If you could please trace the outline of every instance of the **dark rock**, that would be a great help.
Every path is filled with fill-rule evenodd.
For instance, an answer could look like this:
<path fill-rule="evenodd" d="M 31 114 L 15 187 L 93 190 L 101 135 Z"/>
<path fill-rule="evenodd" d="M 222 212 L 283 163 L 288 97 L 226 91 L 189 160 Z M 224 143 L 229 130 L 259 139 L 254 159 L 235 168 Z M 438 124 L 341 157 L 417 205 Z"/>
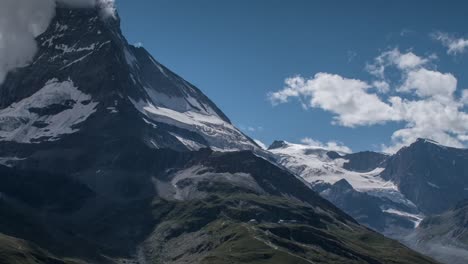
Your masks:
<path fill-rule="evenodd" d="M 458 202 L 468 198 L 468 150 L 446 147 L 425 139 L 420 139 L 411 145 L 402 149 L 387 160 L 385 169 L 382 174 L 383 178 L 394 182 L 398 185 L 401 192 L 412 201 L 424 212 L 428 214 L 440 213 L 452 207 Z"/>

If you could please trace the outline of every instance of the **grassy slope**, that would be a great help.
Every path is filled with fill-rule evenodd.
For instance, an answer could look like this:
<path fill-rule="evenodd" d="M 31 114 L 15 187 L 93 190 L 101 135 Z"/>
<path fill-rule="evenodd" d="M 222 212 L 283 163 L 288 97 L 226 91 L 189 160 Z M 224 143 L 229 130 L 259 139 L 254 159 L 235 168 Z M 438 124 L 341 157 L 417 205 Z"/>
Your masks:
<path fill-rule="evenodd" d="M 216 194 L 199 200 L 183 201 L 169 201 L 157 199 L 152 202 L 152 218 L 156 224 L 153 231 L 141 246 L 141 251 L 136 254 L 133 261 L 138 260 L 143 256 L 147 264 L 158 263 L 174 264 L 183 263 L 202 263 L 206 264 L 229 263 L 264 264 L 309 263 L 390 263 L 427 264 L 435 262 L 414 252 L 395 242 L 350 221 L 338 220 L 335 215 L 294 199 L 288 199 L 276 196 L 261 196 L 254 194 Z M 0 263 L 17 264 L 70 264 L 79 262 L 59 259 L 30 243 L 2 235 L 0 235 Z M 107 222 L 115 227 L 116 231 L 127 232 L 118 221 Z M 136 212 L 131 216 L 138 217 Z"/>
<path fill-rule="evenodd" d="M 74 256 L 78 258 L 95 259 L 94 263 L 125 263 L 119 260 L 125 259 L 129 263 L 149 264 L 208 263 L 259 263 L 364 263 L 427 264 L 435 262 L 412 251 L 399 244 L 361 226 L 354 220 L 320 197 L 289 173 L 250 153 L 211 153 L 204 151 L 189 162 L 187 166 L 202 166 L 211 172 L 199 172 L 196 176 L 214 173 L 214 176 L 202 181 L 184 181 L 197 195 L 185 201 L 165 200 L 156 194 L 142 199 L 130 200 L 124 203 L 110 204 L 78 221 L 62 222 L 64 218 L 57 218 L 55 222 L 34 220 L 6 207 L 0 210 L 6 218 L 0 221 L 3 232 L 30 240 L 58 256 Z M 0 263 L 24 263 L 53 264 L 72 263 L 60 260 L 26 242 L 7 237 L 0 245 Z M 236 184 L 237 180 L 221 181 L 223 174 L 235 176 L 237 172 L 249 175 L 265 191 L 257 192 L 250 188 Z M 167 168 L 175 168 L 173 163 L 158 167 L 159 180 L 170 180 L 172 175 L 166 175 Z M 162 153 L 157 161 L 172 160 L 176 157 Z M 30 231 L 21 232 L 25 227 L 38 225 Z M 132 173 L 128 178 L 137 179 Z M 144 178 L 142 182 L 146 184 L 148 179 Z M 113 176 L 108 179 L 112 184 Z M 63 248 L 55 244 L 63 244 Z M 27 219 L 31 221 L 18 221 Z"/>
<path fill-rule="evenodd" d="M 273 264 L 278 263 L 402 263 L 412 264 L 435 263 L 433 260 L 416 253 L 396 242 L 354 223 L 349 222 L 344 224 L 331 216 L 299 201 L 275 197 L 262 197 L 254 195 L 233 195 L 231 196 L 212 196 L 204 200 L 185 202 L 174 204 L 160 200 L 156 202 L 157 214 L 164 214 L 162 222 L 145 243 L 144 250 L 151 263 L 165 263 L 169 264 L 186 263 L 204 263 L 208 264 L 223 263 Z M 166 204 L 165 210 L 161 210 L 161 204 Z M 258 221 L 248 221 L 254 218 Z"/>
<path fill-rule="evenodd" d="M 18 239 L 1 234 L 0 235 L 0 263 L 11 264 L 82 264 L 85 262 L 80 262 L 73 260 L 62 260 L 57 258 L 53 256 L 47 252 L 34 245 L 23 240 Z"/>

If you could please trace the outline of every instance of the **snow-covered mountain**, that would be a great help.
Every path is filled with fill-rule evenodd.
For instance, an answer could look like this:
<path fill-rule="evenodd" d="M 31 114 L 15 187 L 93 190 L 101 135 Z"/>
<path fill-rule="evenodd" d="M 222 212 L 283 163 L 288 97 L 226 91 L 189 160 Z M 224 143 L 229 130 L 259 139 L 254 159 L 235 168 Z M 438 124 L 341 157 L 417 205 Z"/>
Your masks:
<path fill-rule="evenodd" d="M 58 8 L 57 14 L 48 30 L 38 37 L 39 50 L 31 64 L 8 75 L 0 90 L 0 142 L 41 143 L 55 141 L 67 135 L 85 131 L 93 123 L 122 123 L 117 121 L 124 116 L 134 119 L 132 127 L 135 136 L 144 137 L 148 144 L 156 148 L 167 148 L 196 150 L 205 147 L 221 150 L 241 150 L 257 148 L 256 144 L 237 129 L 215 104 L 198 89 L 160 64 L 144 48 L 131 46 L 121 35 L 118 18 L 104 21 L 94 14 L 92 9 L 74 9 Z M 157 133 L 150 132 L 157 129 Z"/>
<path fill-rule="evenodd" d="M 375 229 L 390 235 L 402 229 L 411 229 L 418 225 L 424 216 L 414 203 L 405 197 L 394 182 L 385 179 L 380 176 L 385 168 L 388 155 L 371 152 L 354 153 L 350 154 L 331 151 L 321 147 L 316 147 L 300 144 L 295 144 L 283 141 L 276 141 L 269 147 L 269 151 L 276 157 L 277 162 L 301 177 L 309 183 L 313 189 L 361 222 Z"/>
<path fill-rule="evenodd" d="M 344 179 L 350 183 L 354 189 L 363 191 L 380 190 L 394 190 L 398 188 L 391 182 L 383 179 L 377 176 L 385 169 L 377 163 L 376 167 L 366 172 L 358 172 L 351 170 L 345 168 L 349 161 L 347 154 L 334 152 L 320 147 L 313 147 L 301 144 L 295 144 L 282 141 L 276 141 L 267 149 L 278 157 L 278 162 L 298 174 L 308 182 L 313 184 L 322 183 L 326 183 L 333 184 L 340 180 Z"/>
<path fill-rule="evenodd" d="M 387 155 L 373 152 L 347 153 L 339 153 L 322 148 L 299 144 L 294 144 L 282 141 L 275 141 L 268 149 L 279 163 L 309 183 L 311 188 L 362 223 L 389 236 L 396 238 L 414 248 L 448 263 L 465 263 L 468 254 L 463 248 L 466 243 L 466 202 L 454 205 L 468 198 L 467 184 L 468 176 L 468 150 L 447 147 L 431 140 L 419 139 L 411 145 L 403 148 L 394 155 Z M 433 215 L 451 208 L 455 208 L 439 216 Z"/>

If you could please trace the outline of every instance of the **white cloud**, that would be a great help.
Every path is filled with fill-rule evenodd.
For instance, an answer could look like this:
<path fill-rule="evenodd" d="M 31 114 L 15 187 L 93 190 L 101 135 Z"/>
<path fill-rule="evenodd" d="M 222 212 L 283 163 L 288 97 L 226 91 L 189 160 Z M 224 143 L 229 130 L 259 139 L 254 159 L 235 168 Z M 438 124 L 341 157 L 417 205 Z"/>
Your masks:
<path fill-rule="evenodd" d="M 395 114 L 391 107 L 383 102 L 378 96 L 367 91 L 371 86 L 365 82 L 355 79 L 348 79 L 335 74 L 319 73 L 309 80 L 299 76 L 286 79 L 284 89 L 280 91 L 268 94 L 272 104 L 285 103 L 292 97 L 299 97 L 301 101 L 306 102 L 305 106 L 313 108 L 320 108 L 336 114 L 334 123 L 350 127 L 361 125 L 369 125 L 381 123 L 390 120 L 394 120 Z"/>
<path fill-rule="evenodd" d="M 447 53 L 451 55 L 456 55 L 462 53 L 464 53 L 468 48 L 468 39 L 460 38 L 456 38 L 446 33 L 442 32 L 436 32 L 432 34 L 431 33 L 432 38 L 436 40 L 441 42 L 447 49 Z"/>
<path fill-rule="evenodd" d="M 371 86 L 368 82 L 361 80 L 344 78 L 336 74 L 320 73 L 309 79 L 298 76 L 286 79 L 285 86 L 282 90 L 269 94 L 270 100 L 275 104 L 288 102 L 292 98 L 299 98 L 301 102 L 307 102 L 306 106 L 312 108 L 318 108 L 335 114 L 332 123 L 349 127 L 369 125 L 398 121 L 404 123 L 404 128 L 393 132 L 391 145 L 382 147 L 385 152 L 394 152 L 403 146 L 411 144 L 418 138 L 429 138 L 448 146 L 463 147 L 468 131 L 468 115 L 464 110 L 468 100 L 468 92 L 463 90 L 459 99 L 454 95 L 457 88 L 457 80 L 452 74 L 429 70 L 425 66 L 430 59 L 423 59 L 412 53 L 412 55 L 402 54 L 393 50 L 391 55 L 381 55 L 376 58 L 377 65 L 394 65 L 400 72 L 402 79 L 402 85 L 391 89 L 390 84 L 384 80 L 373 81 Z M 392 90 L 392 97 L 381 98 L 378 93 L 384 92 Z M 375 87 L 377 91 L 370 88 Z"/>
<path fill-rule="evenodd" d="M 390 91 L 390 87 L 389 83 L 385 81 L 380 80 L 378 81 L 374 81 L 372 84 L 372 86 L 376 88 L 379 93 L 386 93 Z"/>
<path fill-rule="evenodd" d="M 349 63 L 350 63 L 357 57 L 357 53 L 354 51 L 350 50 L 347 52 L 348 62 Z"/>
<path fill-rule="evenodd" d="M 411 34 L 415 33 L 416 32 L 410 29 L 405 28 L 400 31 L 400 36 L 403 37 L 404 37 Z"/>
<path fill-rule="evenodd" d="M 28 64 L 34 55 L 37 49 L 34 37 L 43 32 L 47 27 L 54 13 L 54 4 L 53 0 L 44 0 L 40 1 L 26 0 L 0 0 L 0 83 L 2 83 L 5 77 L 7 72 L 15 68 Z"/>
<path fill-rule="evenodd" d="M 448 73 L 443 73 L 429 70 L 422 68 L 408 73 L 405 81 L 399 89 L 402 92 L 406 92 L 415 91 L 416 94 L 421 97 L 428 97 L 435 96 L 443 98 L 451 98 L 457 87 L 457 80 L 452 74 Z"/>
<path fill-rule="evenodd" d="M 254 142 L 263 149 L 266 150 L 269 148 L 261 141 L 257 139 L 254 139 Z"/>
<path fill-rule="evenodd" d="M 468 89 L 464 89 L 462 92 L 462 94 L 460 102 L 463 104 L 468 105 Z"/>
<path fill-rule="evenodd" d="M 392 53 L 394 57 L 392 58 L 394 63 L 399 69 L 404 69 L 402 70 L 408 69 L 412 69 L 421 66 L 425 64 L 430 60 L 416 56 L 414 53 L 410 52 L 402 54 L 397 50 L 393 50 Z"/>
<path fill-rule="evenodd" d="M 30 63 L 38 49 L 34 38 L 46 30 L 55 13 L 56 0 L 0 0 L 0 85 L 4 80 L 7 73 L 15 68 L 22 67 Z M 73 7 L 84 7 L 98 5 L 101 9 L 103 15 L 106 16 L 112 15 L 115 11 L 114 0 L 57 0 L 58 3 L 69 5 Z"/>
<path fill-rule="evenodd" d="M 66 5 L 66 6 L 82 8 L 93 7 L 97 7 L 100 9 L 101 13 L 104 17 L 111 16 L 115 16 L 115 10 L 116 12 L 115 4 L 115 0 L 56 0 L 57 3 Z M 38 1 L 36 0 L 29 0 L 32 1 Z"/>
<path fill-rule="evenodd" d="M 242 131 L 249 132 L 261 132 L 265 129 L 261 126 L 246 126 L 242 124 L 238 125 L 238 126 Z"/>
<path fill-rule="evenodd" d="M 101 12 L 101 15 L 105 18 L 111 17 L 115 18 L 116 14 L 115 0 L 94 0 L 96 1 L 96 5 L 100 8 Z"/>
<path fill-rule="evenodd" d="M 384 147 L 384 151 L 389 152 L 393 152 L 397 150 L 402 146 L 408 145 L 412 143 L 418 138 L 429 138 L 448 146 L 457 147 L 462 147 L 465 145 L 460 141 L 459 136 L 468 133 L 468 114 L 462 111 L 461 105 L 453 101 L 442 101 L 432 98 L 421 100 L 406 100 L 399 98 L 392 98 L 392 104 L 401 117 L 406 123 L 406 127 L 402 129 L 395 131 L 392 136 L 392 141 L 393 145 L 388 147 Z"/>
<path fill-rule="evenodd" d="M 385 72 L 387 67 L 393 66 L 400 70 L 406 71 L 418 68 L 423 66 L 429 63 L 433 59 L 435 55 L 432 55 L 426 58 L 418 56 L 411 51 L 406 53 L 401 53 L 399 49 L 395 48 L 384 52 L 374 59 L 374 63 L 366 65 L 366 70 L 373 75 L 381 79 L 385 79 Z"/>
<path fill-rule="evenodd" d="M 309 146 L 314 147 L 326 149 L 332 151 L 340 152 L 345 153 L 352 153 L 352 150 L 348 147 L 343 144 L 343 143 L 335 141 L 330 141 L 326 143 L 325 144 L 319 141 L 306 137 L 301 140 L 301 144 L 302 143 Z"/>

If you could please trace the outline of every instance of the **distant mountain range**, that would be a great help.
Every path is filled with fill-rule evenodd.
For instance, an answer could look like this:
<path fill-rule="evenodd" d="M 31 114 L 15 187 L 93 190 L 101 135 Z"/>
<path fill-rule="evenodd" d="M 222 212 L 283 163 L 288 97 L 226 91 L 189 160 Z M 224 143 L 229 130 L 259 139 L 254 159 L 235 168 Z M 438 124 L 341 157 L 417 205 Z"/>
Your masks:
<path fill-rule="evenodd" d="M 222 111 L 198 89 L 160 64 L 143 49 L 130 46 L 121 33 L 118 18 L 102 20 L 97 9 L 71 9 L 59 7 L 47 31 L 38 37 L 39 50 L 31 64 L 9 73 L 5 81 L 0 87 L 0 257 L 0 263 L 112 263 L 116 264 L 179 263 L 437 263 L 432 259 L 409 249 L 401 244 L 367 228 L 309 188 L 319 188 L 298 177 L 300 171 L 283 162 L 275 163 L 277 151 L 265 152 L 233 125 Z M 405 212 L 414 210 L 411 217 L 385 212 L 384 218 L 397 222 L 396 226 L 413 225 L 420 211 L 397 188 L 398 181 L 382 176 L 381 164 L 389 163 L 389 157 L 372 153 L 351 155 L 349 164 L 337 153 L 321 151 L 316 154 L 304 153 L 299 159 L 315 154 L 326 167 L 316 170 L 303 165 L 306 180 L 314 178 L 314 172 L 323 173 L 317 180 L 335 187 L 322 186 L 321 194 L 332 188 L 328 195 L 332 198 L 340 189 L 361 195 L 358 191 L 368 189 L 376 199 L 374 206 L 379 206 L 380 201 L 388 199 L 388 208 Z M 348 172 L 354 173 L 346 178 L 351 185 L 338 181 Z M 391 196 L 386 198 L 374 195 L 375 191 Z M 337 181 L 326 180 L 328 175 Z"/>
<path fill-rule="evenodd" d="M 310 146 L 277 141 L 272 144 L 269 149 L 277 158 L 277 162 L 289 169 L 310 183 L 311 187 L 316 191 L 362 223 L 374 229 L 389 235 L 401 229 L 413 229 L 421 221 L 424 216 L 417 206 L 403 195 L 395 183 L 380 176 L 384 171 L 390 156 L 373 152 L 367 152 L 350 154 L 340 153 Z"/>
<path fill-rule="evenodd" d="M 349 154 L 330 151 L 326 149 L 279 141 L 274 142 L 268 149 L 276 156 L 277 162 L 308 182 L 313 189 L 366 226 L 407 243 L 415 248 L 449 263 L 464 263 L 466 254 L 466 243 L 462 237 L 464 233 L 463 228 L 464 219 L 459 216 L 466 216 L 467 207 L 457 206 L 456 212 L 450 211 L 440 216 L 432 216 L 449 210 L 462 201 L 468 199 L 468 150 L 447 147 L 426 139 L 418 139 L 415 143 L 403 148 L 394 155 L 388 155 L 372 152 L 365 152 Z M 435 240 L 440 250 L 433 250 Z M 444 227 L 437 226 L 438 220 L 433 220 L 438 218 Z M 457 252 L 446 249 L 457 247 Z"/>

